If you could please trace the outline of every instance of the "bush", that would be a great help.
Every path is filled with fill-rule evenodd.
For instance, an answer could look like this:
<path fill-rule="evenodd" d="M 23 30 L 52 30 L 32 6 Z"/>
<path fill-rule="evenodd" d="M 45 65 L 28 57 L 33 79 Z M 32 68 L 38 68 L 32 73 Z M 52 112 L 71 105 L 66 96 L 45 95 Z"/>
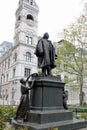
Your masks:
<path fill-rule="evenodd" d="M 3 118 L 0 117 L 0 130 L 4 130 L 6 126 L 5 121 L 4 123 Z"/>
<path fill-rule="evenodd" d="M 83 113 L 79 115 L 75 115 L 73 116 L 77 119 L 82 119 L 87 120 L 87 113 Z"/>
<path fill-rule="evenodd" d="M 81 116 L 81 118 L 87 120 L 87 113 L 82 113 Z"/>
<path fill-rule="evenodd" d="M 5 122 L 7 121 L 13 117 L 14 117 L 15 113 L 16 113 L 17 107 L 9 106 L 0 106 L 0 117 L 2 117 Z"/>
<path fill-rule="evenodd" d="M 80 113 L 84 112 L 87 112 L 87 106 L 68 106 L 69 110 L 73 112 L 82 112 Z"/>
<path fill-rule="evenodd" d="M 6 126 L 6 122 L 9 121 L 13 116 L 14 118 L 15 112 L 16 114 L 17 107 L 9 106 L 0 106 L 0 130 L 4 130 L 4 129 Z"/>
<path fill-rule="evenodd" d="M 13 117 L 14 117 L 17 110 L 17 107 L 11 106 L 0 106 L 0 130 L 5 130 L 6 127 L 6 130 L 16 130 L 13 128 L 7 128 L 6 123 L 7 122 Z M 18 130 L 28 130 L 26 127 L 24 128 L 19 127 Z"/>

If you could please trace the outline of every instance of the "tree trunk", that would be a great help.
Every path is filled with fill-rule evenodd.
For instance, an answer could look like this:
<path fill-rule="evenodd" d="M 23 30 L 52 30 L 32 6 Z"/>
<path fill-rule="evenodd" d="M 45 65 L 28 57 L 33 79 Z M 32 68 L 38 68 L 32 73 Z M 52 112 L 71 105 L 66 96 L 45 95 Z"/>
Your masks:
<path fill-rule="evenodd" d="M 80 106 L 84 105 L 83 104 L 83 90 L 82 92 L 83 84 L 83 80 L 81 78 L 80 83 L 80 92 L 79 96 L 80 100 Z"/>

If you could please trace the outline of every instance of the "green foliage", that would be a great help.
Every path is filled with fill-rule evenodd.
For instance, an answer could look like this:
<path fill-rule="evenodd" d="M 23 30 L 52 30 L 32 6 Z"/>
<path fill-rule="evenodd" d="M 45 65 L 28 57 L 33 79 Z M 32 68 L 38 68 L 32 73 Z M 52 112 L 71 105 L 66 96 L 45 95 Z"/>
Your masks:
<path fill-rule="evenodd" d="M 63 41 L 60 41 L 61 47 L 60 45 L 57 52 L 58 58 L 56 62 L 57 64 L 57 69 L 59 66 L 61 70 L 66 72 L 69 73 L 77 75 L 81 76 L 79 75 L 81 75 L 80 71 L 81 73 L 83 69 L 82 66 L 83 68 L 82 55 L 80 53 L 82 52 L 80 51 L 79 50 L 76 46 L 69 42 L 65 40 L 61 40 Z"/>
<path fill-rule="evenodd" d="M 87 120 L 87 113 L 82 113 L 81 116 L 81 118 Z"/>
<path fill-rule="evenodd" d="M 68 107 L 70 111 L 78 113 L 87 112 L 87 106 L 68 106 Z"/>
<path fill-rule="evenodd" d="M 74 118 L 78 119 L 82 119 L 87 120 L 87 106 L 68 106 L 68 109 L 73 112 L 73 114 Z"/>
<path fill-rule="evenodd" d="M 82 113 L 80 114 L 75 115 L 73 116 L 77 119 L 82 119 L 87 120 L 87 113 Z"/>
<path fill-rule="evenodd" d="M 0 130 L 4 130 L 6 127 L 6 130 L 15 130 L 15 129 L 11 127 L 12 128 L 8 128 L 6 124 L 6 122 L 7 122 L 13 117 L 14 117 L 17 110 L 17 107 L 11 106 L 0 106 Z M 27 127 L 21 128 L 23 127 L 19 127 L 18 130 L 28 130 L 28 128 Z"/>
<path fill-rule="evenodd" d="M 5 127 L 6 129 L 6 122 L 9 121 L 13 116 L 14 118 L 15 113 L 17 109 L 17 107 L 9 106 L 0 106 L 0 130 L 4 130 Z"/>
<path fill-rule="evenodd" d="M 71 85 L 70 84 L 70 80 L 75 86 L 75 83 L 77 88 L 77 84 L 80 89 L 80 105 L 82 105 L 82 94 L 84 82 L 83 78 L 87 76 L 87 65 L 86 67 L 87 59 L 87 54 L 86 45 L 87 47 L 86 43 L 87 39 L 86 35 L 86 31 L 84 31 L 84 30 L 86 26 L 85 24 L 82 24 L 77 21 L 77 22 L 72 24 L 67 28 L 63 30 L 63 35 L 64 39 L 58 42 L 58 46 L 57 55 L 58 57 L 56 61 L 57 70 L 60 70 L 57 72 L 64 72 L 65 76 L 66 76 L 68 77 L 63 80 L 67 83 L 69 84 L 67 86 Z"/>
<path fill-rule="evenodd" d="M 0 106 L 0 117 L 2 117 L 4 121 L 6 121 L 13 117 L 14 117 L 15 113 L 16 113 L 17 107 L 9 106 Z"/>
<path fill-rule="evenodd" d="M 4 130 L 5 129 L 6 125 L 2 117 L 0 117 L 0 130 Z"/>
<path fill-rule="evenodd" d="M 5 112 L 2 111 L 2 107 L 0 107 L 0 130 L 3 130 L 6 126 L 6 124 L 4 122 L 4 117 L 3 113 Z"/>

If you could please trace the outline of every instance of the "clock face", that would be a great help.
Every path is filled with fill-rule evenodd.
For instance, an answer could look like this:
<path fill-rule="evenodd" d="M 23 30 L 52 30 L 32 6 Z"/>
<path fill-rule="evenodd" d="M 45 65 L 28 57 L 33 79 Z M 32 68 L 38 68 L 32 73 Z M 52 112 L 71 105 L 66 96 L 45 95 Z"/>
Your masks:
<path fill-rule="evenodd" d="M 80 24 L 81 23 L 85 23 L 86 21 L 86 17 L 83 15 L 81 15 L 79 19 Z"/>

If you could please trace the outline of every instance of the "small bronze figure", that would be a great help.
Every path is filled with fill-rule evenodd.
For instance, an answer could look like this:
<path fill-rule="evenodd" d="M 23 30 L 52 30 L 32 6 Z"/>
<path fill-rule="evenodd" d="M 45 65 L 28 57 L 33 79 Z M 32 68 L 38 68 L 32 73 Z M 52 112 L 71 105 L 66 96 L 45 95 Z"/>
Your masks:
<path fill-rule="evenodd" d="M 29 98 L 29 90 L 32 89 L 33 85 L 34 85 L 35 79 L 31 81 L 33 82 L 29 85 L 28 80 L 30 77 L 30 75 L 27 79 L 27 80 L 22 79 L 20 80 L 21 86 L 21 94 L 20 103 L 17 110 L 15 118 L 15 120 L 23 120 L 23 121 L 27 120 L 27 111 L 31 110 L 30 109 L 30 105 L 29 101 L 30 103 Z"/>
<path fill-rule="evenodd" d="M 68 95 L 68 91 L 63 91 L 63 105 L 64 109 L 68 110 L 66 109 L 68 109 L 67 105 Z"/>

